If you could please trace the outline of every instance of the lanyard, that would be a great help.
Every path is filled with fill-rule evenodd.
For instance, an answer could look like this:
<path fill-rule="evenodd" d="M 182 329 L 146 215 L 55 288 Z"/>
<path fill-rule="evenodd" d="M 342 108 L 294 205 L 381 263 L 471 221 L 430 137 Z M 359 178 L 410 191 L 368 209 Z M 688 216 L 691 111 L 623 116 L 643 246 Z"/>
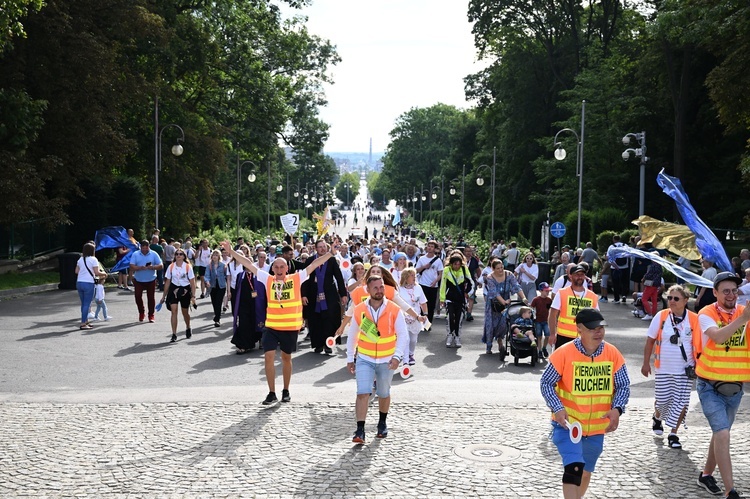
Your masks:
<path fill-rule="evenodd" d="M 375 313 L 375 309 L 373 309 L 368 301 L 367 305 L 371 315 L 375 324 L 377 324 L 378 321 L 383 309 L 384 304 L 381 301 L 381 305 L 377 310 L 377 314 Z"/>

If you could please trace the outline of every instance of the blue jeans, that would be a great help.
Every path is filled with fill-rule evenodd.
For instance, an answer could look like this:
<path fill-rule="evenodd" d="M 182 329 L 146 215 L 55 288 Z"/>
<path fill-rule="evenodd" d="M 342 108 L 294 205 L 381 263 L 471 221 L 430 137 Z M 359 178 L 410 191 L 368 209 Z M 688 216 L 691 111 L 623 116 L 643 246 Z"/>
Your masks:
<path fill-rule="evenodd" d="M 713 433 L 731 429 L 743 395 L 743 391 L 739 391 L 736 395 L 730 397 L 722 395 L 716 392 L 712 385 L 701 379 L 697 379 L 696 390 L 698 394 L 704 414 L 711 428 Z"/>
<path fill-rule="evenodd" d="M 102 301 L 96 301 L 97 305 L 97 307 L 95 312 L 95 316 L 98 320 L 100 311 L 104 312 L 103 313 L 103 318 L 107 320 L 108 316 L 107 306 L 104 300 L 100 300 Z"/>
<path fill-rule="evenodd" d="M 374 382 L 377 378 L 377 385 L 376 392 L 379 398 L 385 398 L 390 396 L 390 388 L 392 378 L 396 371 L 388 368 L 389 362 L 377 363 L 358 357 L 356 361 L 356 367 L 355 374 L 357 386 L 357 395 L 371 394 Z"/>
<path fill-rule="evenodd" d="M 535 336 L 539 337 L 543 336 L 548 337 L 550 336 L 550 331 L 548 322 L 535 322 L 534 325 Z"/>
<path fill-rule="evenodd" d="M 93 283 L 82 282 L 78 281 L 76 286 L 81 303 L 81 324 L 87 323 L 90 306 L 94 296 L 95 284 Z"/>

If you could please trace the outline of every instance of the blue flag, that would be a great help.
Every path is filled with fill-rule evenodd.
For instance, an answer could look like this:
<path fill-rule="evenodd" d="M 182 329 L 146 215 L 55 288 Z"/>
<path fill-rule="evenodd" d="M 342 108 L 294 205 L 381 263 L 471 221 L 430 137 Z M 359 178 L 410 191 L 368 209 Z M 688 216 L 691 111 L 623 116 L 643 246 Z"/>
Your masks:
<path fill-rule="evenodd" d="M 607 254 L 613 258 L 617 258 L 634 257 L 646 259 L 656 262 L 676 276 L 691 284 L 702 287 L 713 288 L 713 282 L 661 257 L 657 252 L 648 252 L 627 246 L 620 247 L 612 248 Z"/>
<path fill-rule="evenodd" d="M 401 209 L 397 204 L 396 208 L 396 212 L 392 221 L 392 226 L 396 227 L 394 226 L 398 225 L 401 221 Z"/>
<path fill-rule="evenodd" d="M 124 247 L 131 250 L 124 255 L 110 271 L 114 272 L 128 268 L 130 264 L 130 259 L 133 252 L 139 250 L 139 246 L 129 237 L 125 228 L 121 226 L 111 226 L 97 230 L 95 237 L 96 252 L 103 249 L 114 249 Z"/>
<path fill-rule="evenodd" d="M 657 177 L 657 184 L 662 188 L 663 192 L 675 200 L 678 209 L 687 227 L 695 234 L 697 247 L 702 257 L 714 263 L 722 271 L 733 272 L 733 267 L 720 241 L 705 223 L 699 218 L 697 213 L 690 203 L 688 197 L 683 188 L 679 179 L 665 174 L 663 168 Z"/>

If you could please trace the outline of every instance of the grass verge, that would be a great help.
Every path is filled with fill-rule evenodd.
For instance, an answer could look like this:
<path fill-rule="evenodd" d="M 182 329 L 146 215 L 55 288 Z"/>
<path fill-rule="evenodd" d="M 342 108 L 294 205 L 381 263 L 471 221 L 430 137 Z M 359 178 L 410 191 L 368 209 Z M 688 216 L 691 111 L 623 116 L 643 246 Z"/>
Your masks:
<path fill-rule="evenodd" d="M 20 273 L 12 272 L 5 274 L 0 274 L 0 290 L 12 289 L 38 285 L 59 282 L 60 278 L 58 271 L 40 271 L 38 272 Z"/>

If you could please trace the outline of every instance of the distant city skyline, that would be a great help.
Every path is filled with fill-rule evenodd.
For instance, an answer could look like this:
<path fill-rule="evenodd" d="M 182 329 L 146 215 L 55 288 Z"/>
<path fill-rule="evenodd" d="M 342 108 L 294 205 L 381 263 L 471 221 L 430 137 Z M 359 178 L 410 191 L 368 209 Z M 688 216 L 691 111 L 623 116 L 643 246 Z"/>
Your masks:
<path fill-rule="evenodd" d="M 321 119 L 331 125 L 329 139 L 324 147 L 325 153 L 368 152 L 372 138 L 372 153 L 385 151 L 390 140 L 389 134 L 399 116 L 414 107 L 427 107 L 440 103 L 466 108 L 472 107 L 465 99 L 463 78 L 482 69 L 485 65 L 477 62 L 466 3 L 452 0 L 363 0 L 355 2 L 336 0 L 314 0 L 312 5 L 295 13 L 308 16 L 307 28 L 310 33 L 330 40 L 343 60 L 330 70 L 335 84 L 324 87 L 328 103 L 321 111 Z"/>

